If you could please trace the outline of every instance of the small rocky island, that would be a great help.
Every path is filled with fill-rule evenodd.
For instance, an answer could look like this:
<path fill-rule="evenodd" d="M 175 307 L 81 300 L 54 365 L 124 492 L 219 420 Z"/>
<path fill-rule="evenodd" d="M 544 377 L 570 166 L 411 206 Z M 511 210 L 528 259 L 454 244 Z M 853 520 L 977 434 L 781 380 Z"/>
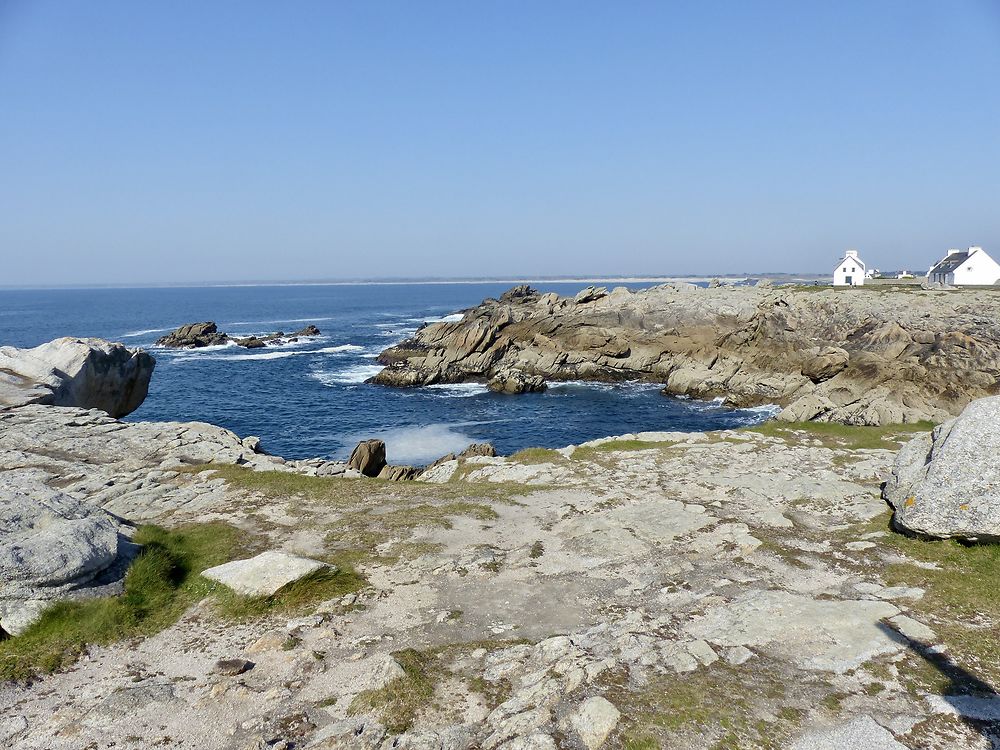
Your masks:
<path fill-rule="evenodd" d="M 556 377 L 662 377 L 669 392 L 781 401 L 798 416 L 880 425 L 770 422 L 756 428 L 708 433 L 638 433 L 503 457 L 480 445 L 419 470 L 385 466 L 385 445 L 364 440 L 346 465 L 323 458 L 293 461 L 266 454 L 260 440 L 203 423 L 119 421 L 142 402 L 155 368 L 150 354 L 95 339 L 62 339 L 30 350 L 0 349 L 0 745 L 18 750 L 142 747 L 230 750 L 372 748 L 596 750 L 618 748 L 986 748 L 1000 728 L 996 546 L 1000 533 L 1000 397 L 979 398 L 995 386 L 996 320 L 987 296 L 948 316 L 933 298 L 915 297 L 893 329 L 881 300 L 829 300 L 820 292 L 654 290 L 644 296 L 596 290 L 571 301 L 521 288 L 467 313 L 462 323 L 428 325 L 414 340 L 387 352 L 381 381 L 399 385 L 487 377 L 511 393 Z M 821 409 L 800 412 L 802 398 Z"/>
<path fill-rule="evenodd" d="M 224 346 L 230 344 L 252 349 L 295 343 L 304 338 L 313 338 L 321 335 L 321 331 L 314 325 L 309 325 L 295 333 L 287 334 L 281 331 L 258 336 L 235 337 L 223 332 L 219 332 L 215 323 L 208 320 L 208 322 L 186 324 L 158 339 L 154 345 L 166 348 L 202 348 L 210 346 Z"/>

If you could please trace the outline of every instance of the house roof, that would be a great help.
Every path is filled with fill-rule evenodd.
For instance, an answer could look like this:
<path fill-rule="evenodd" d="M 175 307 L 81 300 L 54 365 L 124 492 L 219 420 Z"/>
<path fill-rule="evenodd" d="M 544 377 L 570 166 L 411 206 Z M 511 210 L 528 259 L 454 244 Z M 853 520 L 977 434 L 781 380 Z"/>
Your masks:
<path fill-rule="evenodd" d="M 860 266 L 862 269 L 866 269 L 866 264 L 859 257 L 855 256 L 846 256 L 840 260 L 838 264 L 838 268 L 844 264 L 849 261 L 853 262 Z"/>
<path fill-rule="evenodd" d="M 947 274 L 951 273 L 965 262 L 969 257 L 969 253 L 964 251 L 950 254 L 936 264 L 929 272 L 931 274 Z"/>

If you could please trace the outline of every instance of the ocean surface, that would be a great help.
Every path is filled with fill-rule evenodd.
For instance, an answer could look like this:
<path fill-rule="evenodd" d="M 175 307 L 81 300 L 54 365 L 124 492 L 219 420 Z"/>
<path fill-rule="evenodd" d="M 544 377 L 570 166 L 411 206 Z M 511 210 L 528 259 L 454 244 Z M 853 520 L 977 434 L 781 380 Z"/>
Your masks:
<path fill-rule="evenodd" d="M 655 384 L 554 383 L 545 393 L 508 396 L 493 394 L 477 383 L 399 390 L 364 383 L 380 369 L 374 358 L 385 348 L 411 335 L 424 322 L 452 319 L 462 310 L 503 292 L 509 283 L 309 285 L 29 290 L 0 290 L 0 345 L 31 347 L 60 336 L 97 336 L 149 349 L 158 360 L 148 397 L 129 420 L 200 420 L 224 426 L 242 436 L 259 435 L 265 450 L 291 458 L 318 456 L 345 458 L 359 439 L 377 437 L 386 441 L 389 462 L 420 465 L 473 442 L 489 441 L 504 455 L 528 446 L 559 447 L 603 436 L 646 430 L 699 431 L 749 425 L 765 420 L 774 410 L 766 407 L 734 411 L 716 402 L 701 402 L 662 396 Z M 242 335 L 297 331 L 311 322 L 320 328 L 322 336 L 277 348 L 249 350 L 234 345 L 193 350 L 155 349 L 155 339 L 184 323 L 213 320 L 223 332 Z M 585 283 L 538 284 L 539 289 L 574 295 Z"/>

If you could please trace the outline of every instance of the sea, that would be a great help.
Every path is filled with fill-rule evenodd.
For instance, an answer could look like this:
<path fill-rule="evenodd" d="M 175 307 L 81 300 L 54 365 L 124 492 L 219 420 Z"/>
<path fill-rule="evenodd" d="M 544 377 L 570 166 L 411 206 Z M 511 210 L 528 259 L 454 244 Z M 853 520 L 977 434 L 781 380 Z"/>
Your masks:
<path fill-rule="evenodd" d="M 504 292 L 510 283 L 408 283 L 0 290 L 0 345 L 31 347 L 61 336 L 100 337 L 149 350 L 157 361 L 147 400 L 126 420 L 203 421 L 224 426 L 241 436 L 260 436 L 264 450 L 287 458 L 324 457 L 344 459 L 360 439 L 384 439 L 390 463 L 421 465 L 475 442 L 491 442 L 502 455 L 528 447 L 562 447 L 600 437 L 642 431 L 703 431 L 753 425 L 775 414 L 776 408 L 732 409 L 718 401 L 705 402 L 662 395 L 657 384 L 554 383 L 543 393 L 512 396 L 491 393 L 480 382 L 397 390 L 364 382 L 380 370 L 375 358 L 382 350 L 409 337 L 424 323 L 459 319 L 463 310 Z M 323 335 L 277 347 L 249 350 L 235 345 L 176 351 L 154 346 L 158 337 L 183 324 L 211 320 L 229 334 L 245 335 L 295 331 L 314 323 Z M 590 282 L 537 283 L 541 290 L 573 295 Z M 637 290 L 650 284 L 627 284 Z"/>

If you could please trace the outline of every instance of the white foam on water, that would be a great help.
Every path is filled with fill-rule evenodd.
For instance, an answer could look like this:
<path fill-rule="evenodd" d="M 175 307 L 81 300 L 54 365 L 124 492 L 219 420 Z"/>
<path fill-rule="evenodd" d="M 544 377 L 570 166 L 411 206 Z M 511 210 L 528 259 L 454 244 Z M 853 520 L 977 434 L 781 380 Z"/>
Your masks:
<path fill-rule="evenodd" d="M 317 349 L 295 349 L 291 350 L 285 349 L 278 351 L 263 351 L 249 350 L 253 353 L 227 355 L 219 354 L 210 355 L 180 356 L 175 358 L 173 362 L 185 362 L 210 360 L 235 361 L 275 360 L 302 355 L 335 354 L 341 354 L 364 351 L 364 347 L 351 344 L 347 344 Z M 183 350 L 184 352 L 197 351 L 205 351 L 201 350 Z"/>
<path fill-rule="evenodd" d="M 404 322 L 417 323 L 429 323 L 454 322 L 458 322 L 462 320 L 464 316 L 461 312 L 437 317 L 430 316 L 406 318 Z"/>
<path fill-rule="evenodd" d="M 168 355 L 180 359 L 191 359 L 208 356 L 215 352 L 239 347 L 234 341 L 228 341 L 227 343 L 203 347 L 183 348 L 177 348 L 157 346 L 150 347 L 156 350 L 158 355 Z"/>
<path fill-rule="evenodd" d="M 488 389 L 485 383 L 473 383 L 443 384 L 436 384 L 425 386 L 425 388 L 443 397 L 458 398 L 465 398 L 488 393 Z"/>
<path fill-rule="evenodd" d="M 177 326 L 172 326 L 174 327 L 162 328 L 146 329 L 120 334 L 120 338 L 131 338 L 144 336 L 148 334 L 176 330 Z"/>
<path fill-rule="evenodd" d="M 375 432 L 345 436 L 343 444 L 348 452 L 360 439 L 375 438 L 385 441 L 388 462 L 393 464 L 414 465 L 426 464 L 446 454 L 464 450 L 470 444 L 476 442 L 475 438 L 463 432 L 459 428 L 473 423 L 437 423 L 421 426 L 399 427 Z"/>
<path fill-rule="evenodd" d="M 218 324 L 220 328 L 244 325 L 266 325 L 284 323 L 312 323 L 318 321 L 329 321 L 335 319 L 332 317 L 311 317 L 309 318 L 285 319 L 250 321 L 241 321 L 222 323 Z"/>
<path fill-rule="evenodd" d="M 383 367 L 377 364 L 358 364 L 334 371 L 319 370 L 311 372 L 308 376 L 327 386 L 361 384 L 381 371 Z"/>

